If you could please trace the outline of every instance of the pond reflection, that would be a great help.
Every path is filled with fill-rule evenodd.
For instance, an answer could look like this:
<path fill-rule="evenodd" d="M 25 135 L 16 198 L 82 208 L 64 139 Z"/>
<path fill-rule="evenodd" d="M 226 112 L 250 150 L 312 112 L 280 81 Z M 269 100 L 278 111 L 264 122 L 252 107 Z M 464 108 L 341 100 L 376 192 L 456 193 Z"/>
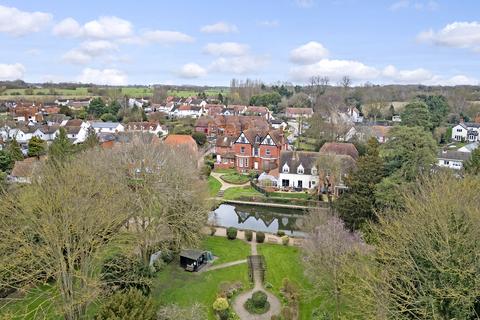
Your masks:
<path fill-rule="evenodd" d="M 287 235 L 296 236 L 303 236 L 304 234 L 299 229 L 299 224 L 305 211 L 301 210 L 264 207 L 256 206 L 236 205 L 222 204 L 217 209 L 210 213 L 209 218 L 210 223 L 218 226 L 227 227 L 236 227 L 234 228 L 273 233 L 277 233 L 278 229 L 284 231 Z"/>

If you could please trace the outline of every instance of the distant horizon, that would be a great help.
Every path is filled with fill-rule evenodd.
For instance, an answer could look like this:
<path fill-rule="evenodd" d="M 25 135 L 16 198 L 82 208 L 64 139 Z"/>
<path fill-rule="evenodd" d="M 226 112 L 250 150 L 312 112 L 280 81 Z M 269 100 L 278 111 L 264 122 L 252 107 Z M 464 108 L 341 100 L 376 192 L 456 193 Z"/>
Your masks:
<path fill-rule="evenodd" d="M 161 83 L 167 85 L 228 86 L 231 78 L 261 79 L 266 83 L 289 82 L 295 84 L 305 84 L 310 76 L 328 76 L 333 85 L 344 76 L 349 76 L 354 86 L 369 82 L 375 85 L 401 84 L 440 85 L 447 86 L 480 84 L 478 57 L 480 53 L 480 2 L 473 0 L 459 1 L 447 0 L 377 0 L 366 3 L 358 0 L 276 0 L 236 2 L 213 0 L 207 3 L 184 0 L 169 3 L 97 1 L 67 2 L 48 0 L 40 2 L 31 0 L 4 0 L 0 5 L 0 37 L 4 50 L 0 51 L 0 80 L 13 80 L 19 78 L 29 83 L 62 82 L 94 83 L 98 85 L 146 85 Z"/>

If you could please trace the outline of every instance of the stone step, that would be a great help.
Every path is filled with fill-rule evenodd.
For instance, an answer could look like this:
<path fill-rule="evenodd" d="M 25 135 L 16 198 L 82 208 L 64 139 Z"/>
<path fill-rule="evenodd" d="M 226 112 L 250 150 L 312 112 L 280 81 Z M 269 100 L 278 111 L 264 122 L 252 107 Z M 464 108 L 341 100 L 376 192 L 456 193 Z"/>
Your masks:
<path fill-rule="evenodd" d="M 219 190 L 216 196 L 219 197 L 223 197 L 224 195 L 225 190 L 224 192 L 224 190 L 220 190 L 220 192 Z"/>

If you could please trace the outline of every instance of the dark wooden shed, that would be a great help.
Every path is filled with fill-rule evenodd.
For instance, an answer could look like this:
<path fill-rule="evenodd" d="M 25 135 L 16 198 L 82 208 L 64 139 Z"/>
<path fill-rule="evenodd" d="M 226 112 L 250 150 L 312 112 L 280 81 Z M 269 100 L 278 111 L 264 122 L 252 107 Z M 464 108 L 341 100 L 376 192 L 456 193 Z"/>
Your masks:
<path fill-rule="evenodd" d="M 208 262 L 208 251 L 205 251 L 193 249 L 185 249 L 187 250 L 183 250 L 180 254 L 180 264 L 185 270 L 190 271 L 196 271 Z"/>

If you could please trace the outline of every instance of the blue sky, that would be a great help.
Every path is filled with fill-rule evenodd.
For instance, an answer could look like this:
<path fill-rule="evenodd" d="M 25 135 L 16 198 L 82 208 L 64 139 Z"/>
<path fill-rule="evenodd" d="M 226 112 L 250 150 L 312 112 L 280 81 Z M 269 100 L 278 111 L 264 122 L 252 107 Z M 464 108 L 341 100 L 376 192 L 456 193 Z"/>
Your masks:
<path fill-rule="evenodd" d="M 3 48 L 0 52 L 0 80 L 22 79 L 33 82 L 54 81 L 91 82 L 101 84 L 173 84 L 228 85 L 231 78 L 246 78 L 259 79 L 269 83 L 284 81 L 302 84 L 312 75 L 328 76 L 334 84 L 346 74 L 356 83 L 414 83 L 451 85 L 480 83 L 480 24 L 479 20 L 480 1 L 412 0 L 305 0 L 177 1 L 29 1 L 17 0 L 13 1 L 0 1 L 0 42 Z"/>

